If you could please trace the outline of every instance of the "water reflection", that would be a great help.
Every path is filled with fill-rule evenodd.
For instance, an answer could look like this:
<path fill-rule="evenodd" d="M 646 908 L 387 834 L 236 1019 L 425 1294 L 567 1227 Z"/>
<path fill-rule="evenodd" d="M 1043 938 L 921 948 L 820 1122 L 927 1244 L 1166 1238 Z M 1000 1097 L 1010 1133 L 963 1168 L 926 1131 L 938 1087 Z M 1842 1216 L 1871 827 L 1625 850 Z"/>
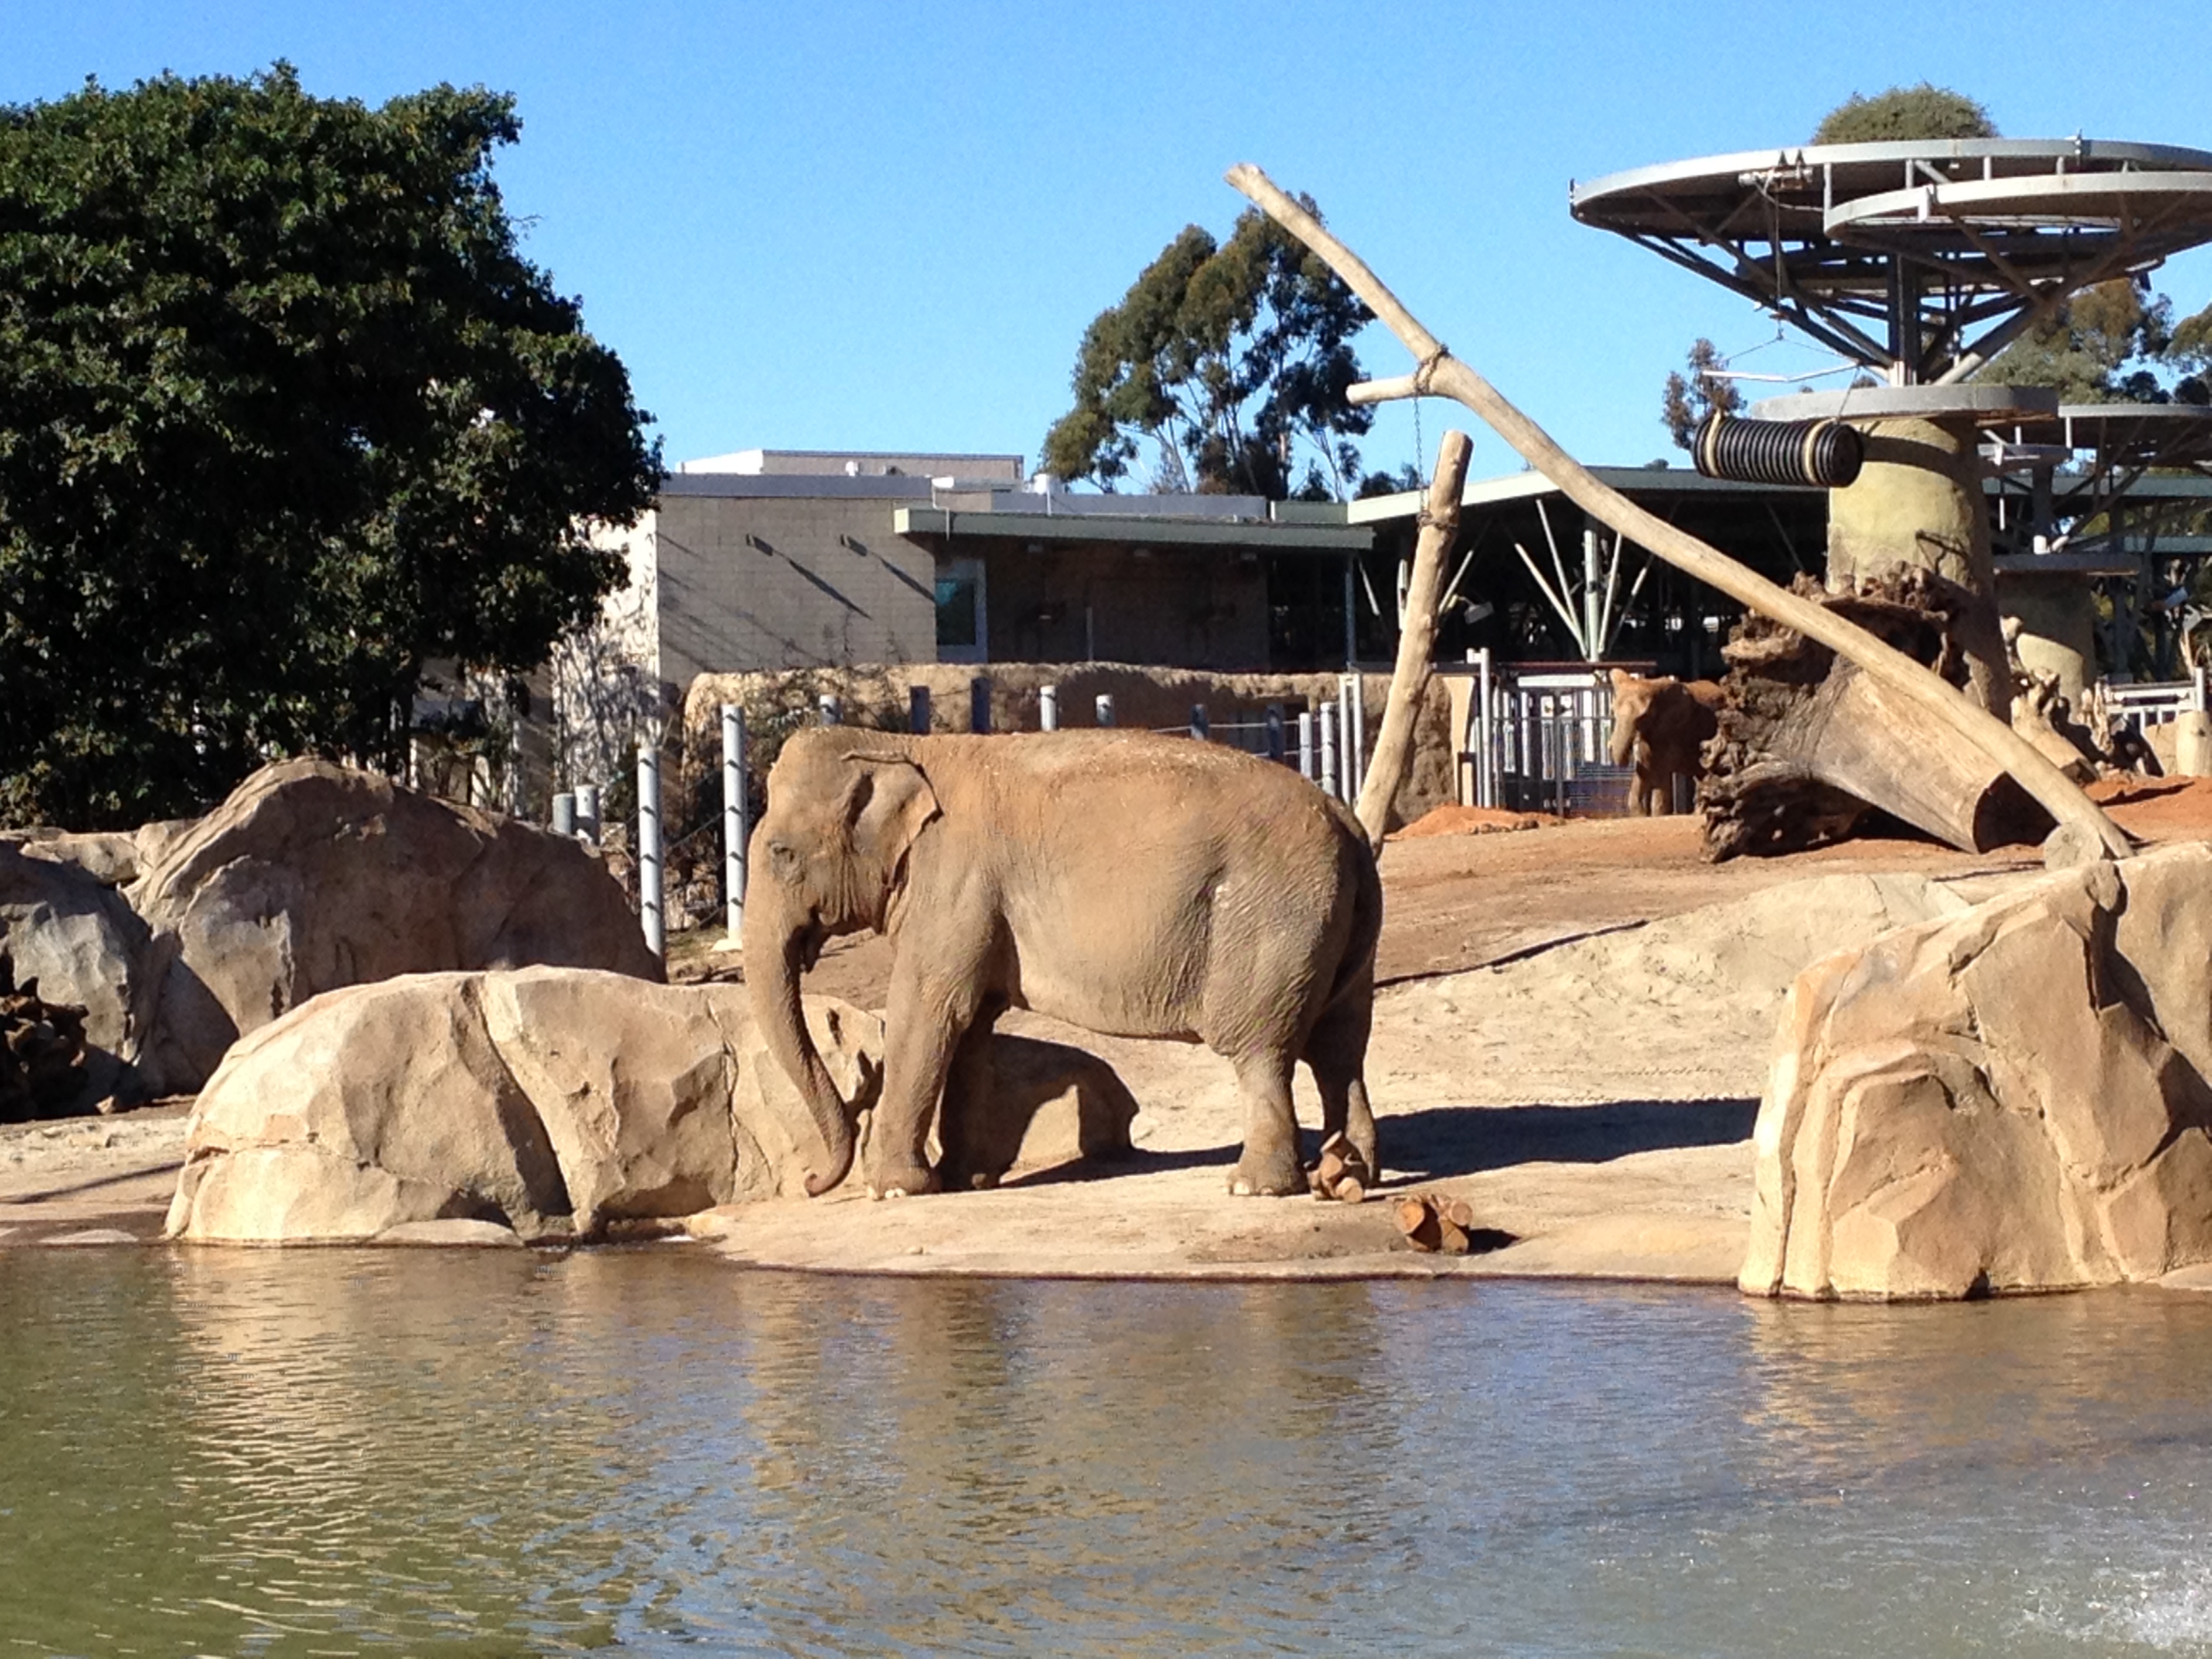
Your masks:
<path fill-rule="evenodd" d="M 381 1252 L 0 1254 L 0 1632 L 36 1653 L 652 1652 L 1752 1652 L 2185 1650 L 2212 1638 L 2212 1409 L 2203 1399 L 2212 1310 L 2186 1298 L 2130 1294 L 1911 1310 L 1779 1305 L 1717 1294 L 1461 1284 L 1158 1286 L 811 1279 L 737 1273 L 709 1257 L 667 1249 L 554 1256 Z"/>

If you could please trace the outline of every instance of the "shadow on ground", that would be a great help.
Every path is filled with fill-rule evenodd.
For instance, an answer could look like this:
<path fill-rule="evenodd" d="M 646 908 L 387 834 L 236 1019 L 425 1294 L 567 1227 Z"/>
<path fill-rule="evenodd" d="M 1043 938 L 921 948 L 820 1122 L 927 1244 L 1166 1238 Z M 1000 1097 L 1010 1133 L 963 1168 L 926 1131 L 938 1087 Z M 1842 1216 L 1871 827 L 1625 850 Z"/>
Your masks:
<path fill-rule="evenodd" d="M 1625 1102 L 1570 1107 L 1544 1105 L 1471 1109 L 1431 1109 L 1391 1115 L 1380 1121 L 1382 1160 L 1390 1170 L 1407 1171 L 1416 1180 L 1435 1180 L 1530 1163 L 1601 1163 L 1633 1153 L 1676 1148 L 1735 1144 L 1751 1137 L 1759 1103 L 1753 1098 L 1720 1098 L 1677 1102 Z"/>
<path fill-rule="evenodd" d="M 1669 1149 L 1735 1144 L 1750 1139 L 1759 1108 L 1756 1098 L 1730 1097 L 1675 1102 L 1622 1102 L 1594 1105 L 1430 1109 L 1391 1115 L 1378 1121 L 1385 1167 L 1413 1182 L 1437 1180 L 1532 1163 L 1601 1163 L 1633 1153 Z M 1241 1148 L 1234 1143 L 1160 1153 L 1139 1149 L 1113 1158 L 1091 1158 L 1010 1176 L 1003 1185 L 1012 1188 L 1103 1180 L 1124 1176 L 1234 1164 Z M 1317 1155 L 1319 1135 L 1310 1128 L 1302 1133 L 1308 1164 Z"/>

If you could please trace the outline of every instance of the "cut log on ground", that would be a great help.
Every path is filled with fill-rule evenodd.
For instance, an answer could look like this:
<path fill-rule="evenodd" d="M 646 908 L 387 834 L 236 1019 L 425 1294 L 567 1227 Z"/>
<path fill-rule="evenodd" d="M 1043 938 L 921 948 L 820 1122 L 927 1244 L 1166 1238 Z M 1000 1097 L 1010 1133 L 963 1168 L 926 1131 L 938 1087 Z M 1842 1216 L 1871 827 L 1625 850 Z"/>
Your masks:
<path fill-rule="evenodd" d="M 1707 856 L 1717 860 L 1741 854 L 1790 853 L 1844 838 L 1877 808 L 1961 850 L 1984 852 L 2002 845 L 2040 842 L 2054 822 L 2001 766 L 1979 751 L 1951 742 L 1921 703 L 1903 697 L 1805 635 L 1754 614 L 1745 617 L 1723 650 L 1731 668 L 1698 798 Z M 1799 578 L 1797 595 L 1838 614 L 1954 685 L 1966 683 L 1969 668 L 1959 622 L 1969 597 L 1927 571 L 1909 569 L 1865 582 L 1852 594 L 1828 593 L 1809 577 Z"/>

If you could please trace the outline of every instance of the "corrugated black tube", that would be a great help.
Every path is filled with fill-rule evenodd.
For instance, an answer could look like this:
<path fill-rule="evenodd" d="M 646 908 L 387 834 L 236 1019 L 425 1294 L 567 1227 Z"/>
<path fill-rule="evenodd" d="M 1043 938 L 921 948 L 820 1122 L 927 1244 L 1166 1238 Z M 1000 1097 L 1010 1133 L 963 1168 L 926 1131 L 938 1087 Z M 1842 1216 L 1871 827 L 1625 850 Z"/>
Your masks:
<path fill-rule="evenodd" d="M 1697 471 L 1709 477 L 1765 484 L 1843 488 L 1856 480 L 1863 462 L 1863 441 L 1858 430 L 1834 418 L 1782 422 L 1735 417 L 1714 411 L 1698 428 L 1693 450 Z"/>

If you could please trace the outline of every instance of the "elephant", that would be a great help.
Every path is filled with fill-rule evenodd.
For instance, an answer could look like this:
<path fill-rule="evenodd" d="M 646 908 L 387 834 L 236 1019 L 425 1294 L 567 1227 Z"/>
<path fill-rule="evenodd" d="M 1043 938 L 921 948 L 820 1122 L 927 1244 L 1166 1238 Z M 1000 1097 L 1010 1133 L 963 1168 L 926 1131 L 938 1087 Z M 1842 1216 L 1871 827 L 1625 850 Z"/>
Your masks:
<path fill-rule="evenodd" d="M 1679 773 L 1694 779 L 1704 775 L 1703 745 L 1717 733 L 1718 711 L 1725 697 L 1720 684 L 1708 680 L 1682 681 L 1673 677 L 1644 678 L 1617 669 L 1612 671 L 1612 763 L 1634 767 L 1627 799 L 1630 816 L 1663 815 L 1673 811 L 1673 777 Z"/>
<path fill-rule="evenodd" d="M 882 1091 L 859 1159 L 872 1196 L 939 1191 L 944 1171 L 927 1167 L 926 1139 L 942 1100 L 941 1144 L 960 1144 L 957 1079 L 1006 1009 L 1027 1008 L 1101 1034 L 1205 1042 L 1235 1066 L 1243 1115 L 1243 1147 L 1229 1184 L 1240 1195 L 1307 1192 L 1291 1090 L 1294 1063 L 1305 1060 L 1322 1101 L 1325 1137 L 1341 1132 L 1375 1171 L 1376 1129 L 1364 1078 L 1382 894 L 1371 848 L 1351 812 L 1291 770 L 1226 747 L 1133 731 L 921 737 L 823 726 L 793 733 L 769 770 L 767 809 L 750 842 L 744 915 L 748 994 L 770 1053 L 799 1091 L 819 1133 L 821 1160 L 805 1182 L 811 1196 L 838 1185 L 855 1162 L 855 1131 L 801 1018 L 799 980 L 830 937 L 873 929 L 892 944 Z"/>

